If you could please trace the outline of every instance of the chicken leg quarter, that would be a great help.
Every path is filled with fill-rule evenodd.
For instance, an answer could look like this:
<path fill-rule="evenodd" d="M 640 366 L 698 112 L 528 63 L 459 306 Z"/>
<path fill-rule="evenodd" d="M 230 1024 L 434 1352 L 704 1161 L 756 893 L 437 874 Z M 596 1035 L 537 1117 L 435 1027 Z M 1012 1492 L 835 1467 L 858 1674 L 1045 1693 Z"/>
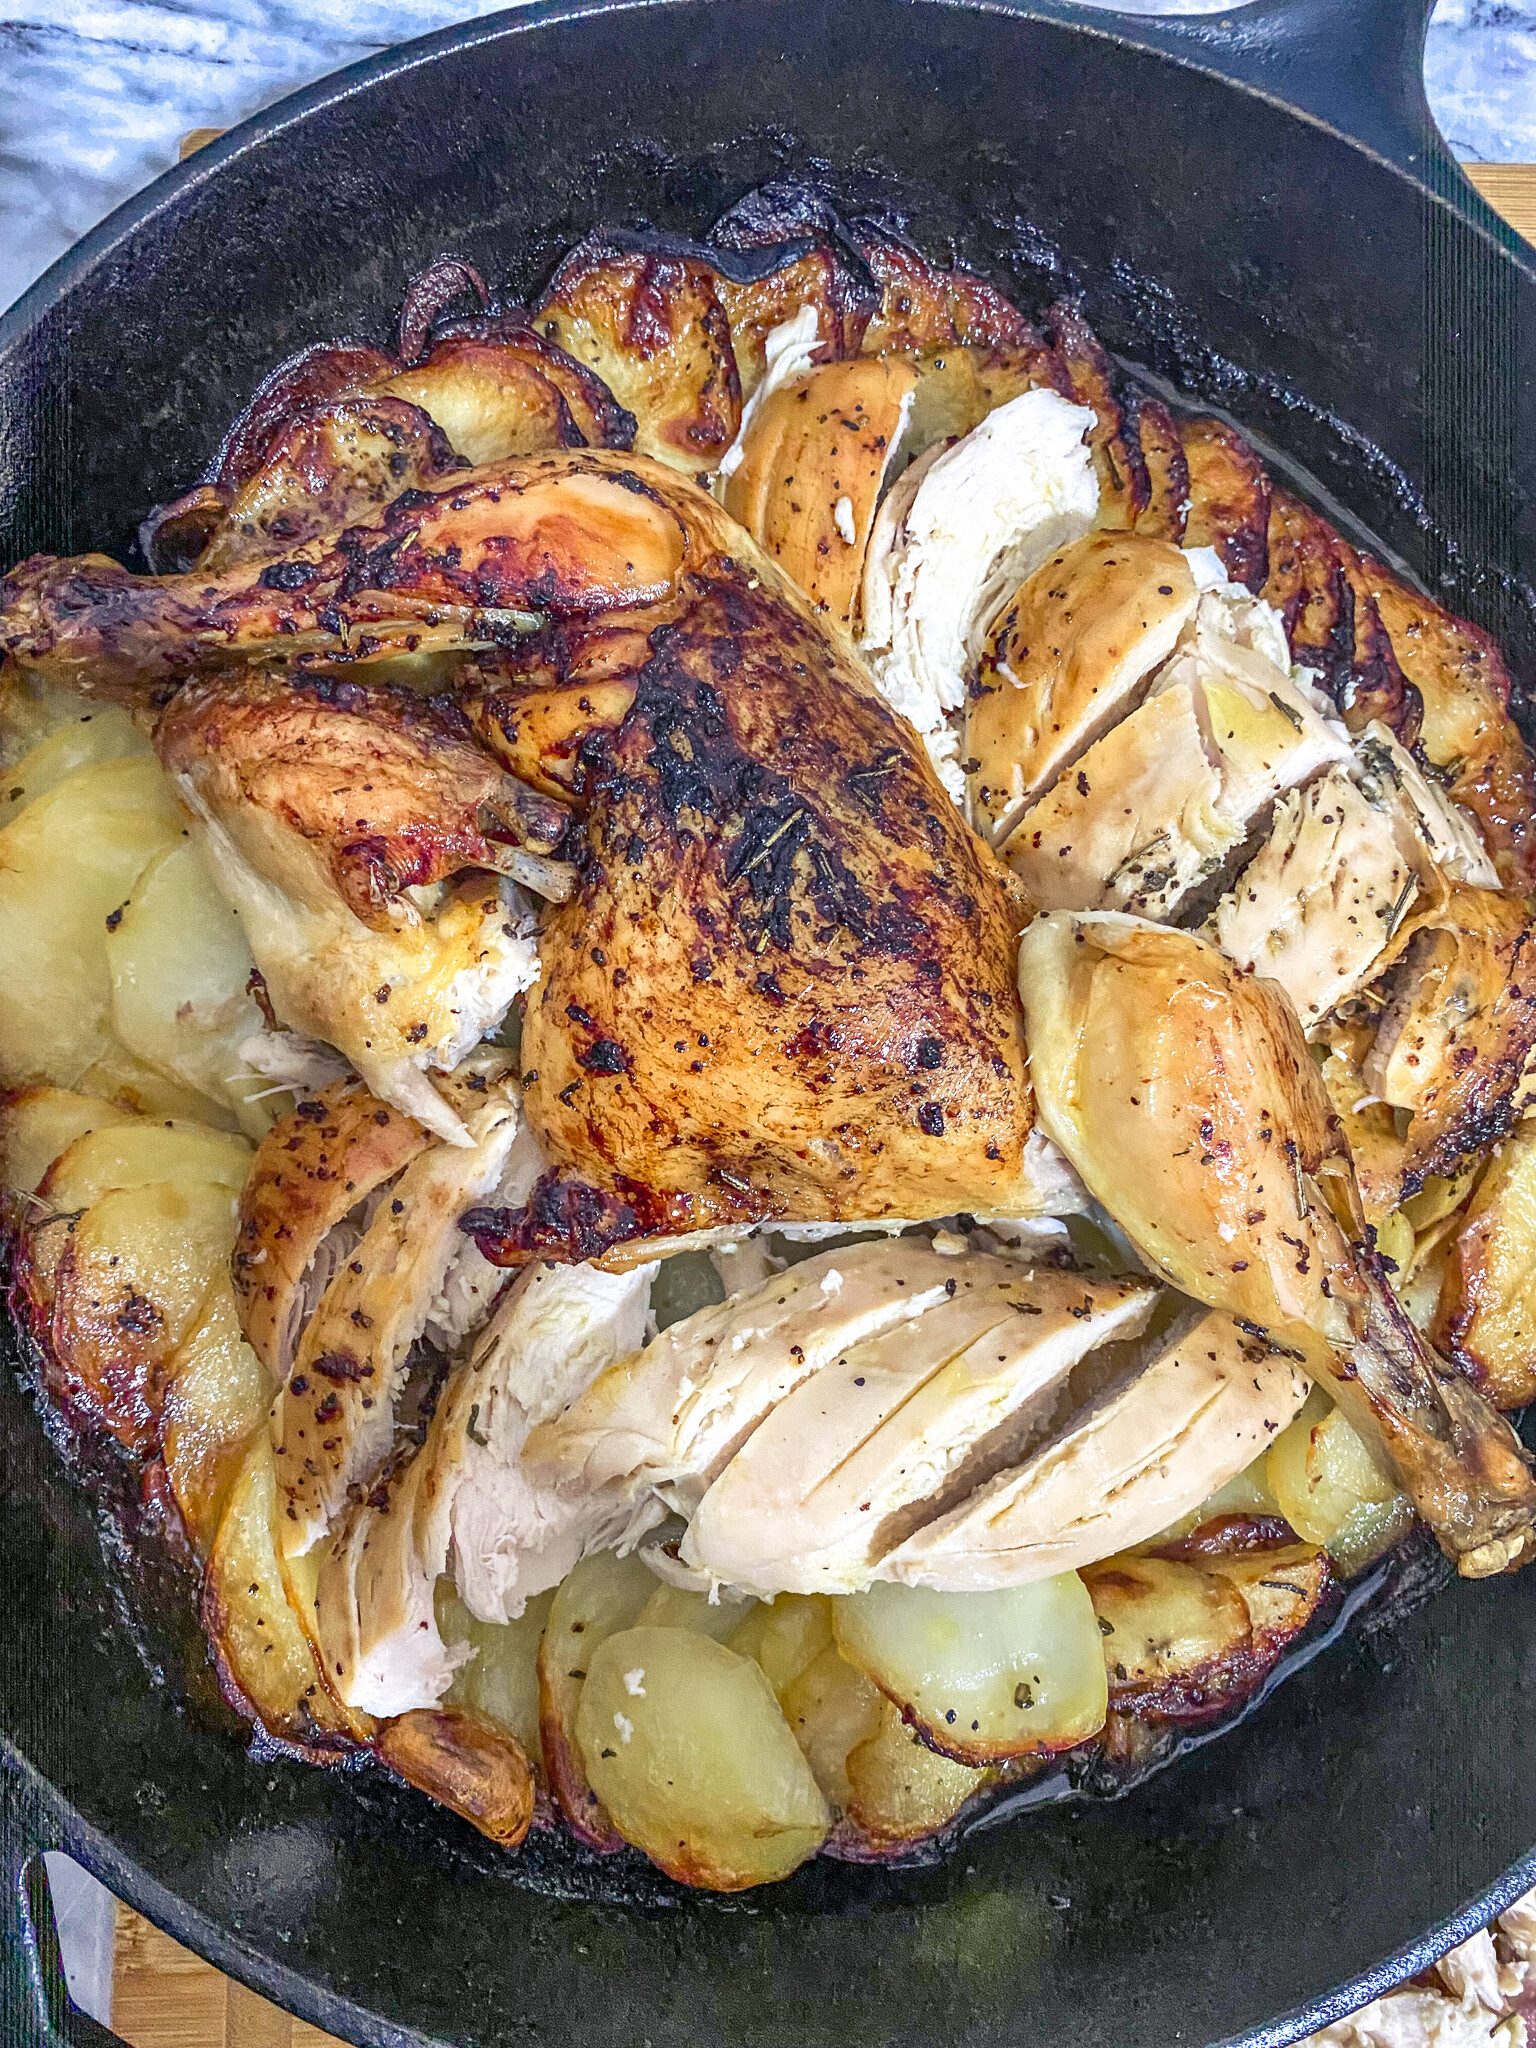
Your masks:
<path fill-rule="evenodd" d="M 1144 1255 L 1179 1288 L 1287 1345 L 1342 1407 L 1466 1577 L 1513 1569 L 1536 1548 L 1536 1486 L 1519 1440 L 1470 1383 L 1453 1374 L 1402 1313 L 1367 1248 L 1349 1153 L 1292 1009 L 1277 987 L 1240 971 L 1204 940 L 1126 916 L 1055 914 L 1035 920 L 1021 943 L 1019 972 L 1040 1122 Z"/>

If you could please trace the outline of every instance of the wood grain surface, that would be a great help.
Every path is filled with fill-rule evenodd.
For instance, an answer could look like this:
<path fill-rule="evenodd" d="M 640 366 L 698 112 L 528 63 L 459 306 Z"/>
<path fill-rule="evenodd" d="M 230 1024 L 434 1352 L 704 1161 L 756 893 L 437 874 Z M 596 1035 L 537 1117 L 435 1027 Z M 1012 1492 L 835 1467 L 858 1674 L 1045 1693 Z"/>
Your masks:
<path fill-rule="evenodd" d="M 118 1906 L 114 1964 L 113 2029 L 132 2048 L 339 2048 L 332 2038 L 226 1977 L 167 1937 L 131 1909 Z M 1468 164 L 1466 172 L 1484 196 L 1518 231 L 1536 243 L 1536 165 Z M 184 140 L 183 155 L 218 136 L 218 130 L 196 130 Z"/>

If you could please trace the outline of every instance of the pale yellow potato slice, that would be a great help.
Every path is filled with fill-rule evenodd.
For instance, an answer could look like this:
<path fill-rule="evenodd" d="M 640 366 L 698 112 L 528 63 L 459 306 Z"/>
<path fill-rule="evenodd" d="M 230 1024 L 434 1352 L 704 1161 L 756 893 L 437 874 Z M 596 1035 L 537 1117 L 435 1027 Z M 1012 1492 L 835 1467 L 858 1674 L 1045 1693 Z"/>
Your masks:
<path fill-rule="evenodd" d="M 106 919 L 124 903 L 149 859 L 180 838 L 183 826 L 157 762 L 149 758 L 113 761 L 75 773 L 32 803 L 0 833 L 0 1084 L 46 1081 L 72 1088 L 112 1044 L 111 986 L 106 953 Z"/>
<path fill-rule="evenodd" d="M 608 1851 L 622 1844 L 588 1778 L 574 1732 L 578 1707 L 593 1655 L 609 1634 L 632 1628 L 658 1581 L 638 1556 L 621 1557 L 606 1551 L 581 1560 L 557 1589 L 538 1652 L 539 1727 L 546 1780 L 573 1832 L 592 1847 Z"/>
<path fill-rule="evenodd" d="M 234 1113 L 195 1090 L 171 1080 L 139 1058 L 114 1038 L 79 1078 L 77 1085 L 84 1092 L 101 1095 L 134 1114 L 158 1120 L 177 1119 L 232 1130 L 238 1127 Z"/>
<path fill-rule="evenodd" d="M 134 1114 L 96 1096 L 39 1084 L 13 1092 L 0 1103 L 0 1185 L 24 1193 L 34 1192 L 51 1166 L 75 1141 L 90 1132 L 135 1124 Z"/>
<path fill-rule="evenodd" d="M 370 1724 L 339 1705 L 327 1691 L 307 1635 L 289 1603 L 274 1543 L 276 1492 L 271 1443 L 264 1433 L 257 1434 L 240 1468 L 220 1522 L 205 1576 L 204 1622 L 218 1658 L 226 1687 L 272 1734 L 310 1750 L 335 1750 L 349 1736 L 366 1740 Z"/>
<path fill-rule="evenodd" d="M 174 1496 L 194 1546 L 204 1554 L 213 1540 L 225 1498 L 245 1447 L 263 1423 L 274 1387 L 241 1332 L 235 1300 L 226 1269 L 217 1272 L 200 1317 L 170 1365 L 163 1420 L 163 1457 Z"/>
<path fill-rule="evenodd" d="M 751 1604 L 722 1596 L 713 1603 L 706 1594 L 659 1582 L 636 1619 L 636 1627 L 675 1627 L 688 1629 L 721 1642 L 731 1638 L 742 1624 Z"/>
<path fill-rule="evenodd" d="M 444 1703 L 472 1708 L 514 1736 L 527 1756 L 536 1762 L 540 1756 L 539 1649 L 556 1595 L 555 1588 L 530 1598 L 521 1617 L 504 1624 L 482 1622 L 471 1614 L 458 1595 L 451 1579 L 440 1579 L 434 1604 L 439 1634 L 450 1649 L 467 1642 L 476 1654 L 458 1669 Z"/>
<path fill-rule="evenodd" d="M 1358 1571 L 1398 1540 L 1413 1518 L 1408 1500 L 1374 1462 L 1360 1436 L 1321 1390 L 1316 1390 L 1293 1423 L 1276 1438 L 1267 1458 L 1268 1481 L 1284 1516 L 1301 1537 L 1323 1546 L 1346 1577 Z"/>
<path fill-rule="evenodd" d="M 729 1647 L 756 1660 L 762 1667 L 782 1705 L 787 1691 L 817 1656 L 832 1645 L 831 1604 L 824 1596 L 781 1595 L 772 1602 L 757 1602 L 731 1635 L 725 1638 Z"/>
<path fill-rule="evenodd" d="M 251 1146 L 238 1136 L 193 1124 L 164 1124 L 127 1121 L 83 1134 L 57 1158 L 39 1187 L 43 1197 L 58 1211 L 84 1210 L 108 1192 L 158 1183 L 209 1182 L 237 1194 L 244 1184 L 254 1155 Z"/>
<path fill-rule="evenodd" d="M 782 1691 L 781 1708 L 821 1790 L 838 1811 L 846 1810 L 853 1796 L 847 1768 L 851 1753 L 878 1733 L 885 1700 L 877 1687 L 829 1642 Z"/>
<path fill-rule="evenodd" d="M 216 888 L 201 849 L 189 838 L 167 849 L 146 866 L 106 943 L 115 1033 L 127 1049 L 158 1071 L 233 1111 L 249 1134 L 260 1137 L 271 1121 L 271 1082 L 248 1067 L 238 1052 L 243 1041 L 263 1030 L 263 1018 L 247 986 L 255 964 L 237 915 Z"/>
<path fill-rule="evenodd" d="M 1018 1587 L 992 1592 L 942 1593 L 927 1588 L 885 1584 L 834 1601 L 833 1627 L 838 1648 L 906 1712 L 944 1754 L 974 1765 L 1009 1756 L 1066 1749 L 1096 1733 L 1106 1719 L 1107 1693 L 1100 1633 L 1088 1593 L 1077 1573 L 1067 1572 Z"/>
<path fill-rule="evenodd" d="M 76 715 L 40 739 L 11 766 L 0 770 L 0 828 L 12 822 L 27 806 L 79 770 L 106 762 L 150 753 L 150 744 L 121 707 L 75 698 Z"/>
<path fill-rule="evenodd" d="M 738 1890 L 784 1878 L 819 1848 L 831 1827 L 831 1812 L 760 1667 L 707 1636 L 682 1628 L 636 1628 L 611 1635 L 592 1657 L 576 1718 L 576 1737 L 590 1782 L 622 1835 L 674 1878 L 720 1890 Z"/>

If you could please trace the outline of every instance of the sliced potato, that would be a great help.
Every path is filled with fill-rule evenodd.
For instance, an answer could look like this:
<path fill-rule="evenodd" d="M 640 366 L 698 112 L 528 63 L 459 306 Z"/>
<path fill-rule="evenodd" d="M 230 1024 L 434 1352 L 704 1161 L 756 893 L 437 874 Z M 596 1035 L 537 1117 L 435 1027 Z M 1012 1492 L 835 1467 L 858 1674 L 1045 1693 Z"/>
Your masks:
<path fill-rule="evenodd" d="M 853 1797 L 846 1764 L 852 1752 L 877 1734 L 885 1701 L 876 1686 L 829 1642 L 786 1686 L 780 1698 L 785 1718 L 823 1793 L 837 1810 L 845 1810 Z"/>
<path fill-rule="evenodd" d="M 215 1650 L 227 1692 L 274 1736 L 320 1753 L 347 1746 L 347 1737 L 366 1740 L 372 1728 L 366 1719 L 340 1707 L 326 1689 L 308 1638 L 288 1602 L 274 1544 L 276 1492 L 272 1447 L 265 1433 L 258 1433 L 244 1459 L 221 1518 L 204 1580 L 203 1623 Z"/>
<path fill-rule="evenodd" d="M 106 955 L 106 919 L 127 900 L 140 873 L 155 855 L 179 839 L 184 828 L 157 762 L 147 758 L 115 761 L 76 772 L 30 805 L 0 833 L 0 1083 L 46 1081 L 72 1088 L 111 1044 L 111 987 Z"/>
<path fill-rule="evenodd" d="M 1326 1589 L 1331 1575 L 1327 1554 L 1318 1545 L 1303 1543 L 1256 1551 L 1238 1551 L 1225 1556 L 1203 1556 L 1203 1569 L 1224 1579 L 1240 1593 L 1247 1608 L 1255 1653 L 1268 1664 L 1308 1624 Z"/>
<path fill-rule="evenodd" d="M 48 1348 L 64 1394 L 127 1447 L 146 1456 L 157 1447 L 160 1420 L 174 1359 L 202 1314 L 212 1289 L 224 1274 L 234 1235 L 234 1198 L 226 1187 L 193 1181 L 184 1185 L 161 1183 L 107 1193 L 78 1219 L 39 1225 L 37 1238 L 60 1238 L 47 1301 Z"/>
<path fill-rule="evenodd" d="M 135 1124 L 134 1114 L 95 1096 L 42 1084 L 12 1091 L 0 1101 L 0 1186 L 27 1193 L 34 1192 L 53 1163 L 78 1139 L 90 1132 Z"/>
<path fill-rule="evenodd" d="M 173 1494 L 195 1548 L 205 1554 L 213 1539 L 226 1495 L 245 1447 L 264 1422 L 274 1385 L 242 1335 L 233 1291 L 225 1270 L 216 1275 L 201 1315 L 169 1367 L 162 1430 L 163 1457 Z"/>
<path fill-rule="evenodd" d="M 1118 1706 L 1139 1695 L 1149 1708 L 1173 1718 L 1185 1712 L 1198 1713 L 1248 1685 L 1252 1655 L 1252 1633 L 1248 1609 L 1240 1591 L 1226 1579 L 1196 1565 L 1162 1557 L 1122 1555 L 1086 1569 L 1083 1575 L 1097 1616 L 1110 1692 Z"/>
<path fill-rule="evenodd" d="M 621 1834 L 675 1879 L 735 1891 L 786 1877 L 821 1846 L 831 1825 L 831 1812 L 758 1664 L 704 1635 L 682 1628 L 635 1628 L 610 1635 L 592 1658 L 576 1716 L 576 1736 L 589 1781 Z"/>
<path fill-rule="evenodd" d="M 1518 1124 L 1487 1167 L 1449 1253 L 1432 1327 L 1434 1339 L 1501 1409 L 1521 1405 L 1536 1397 L 1536 1120 Z"/>
<path fill-rule="evenodd" d="M 505 1848 L 522 1843 L 531 1825 L 535 1803 L 533 1773 L 521 1746 L 506 1730 L 470 1708 L 456 1706 L 414 1710 L 381 1724 L 373 1744 L 376 1755 L 407 1782 L 466 1819 L 482 1833 Z"/>
<path fill-rule="evenodd" d="M 1352 1575 L 1385 1551 L 1404 1534 L 1412 1519 L 1411 1505 L 1373 1461 L 1365 1445 L 1343 1415 L 1320 1390 L 1313 1393 L 1301 1414 L 1277 1437 L 1268 1454 L 1268 1479 L 1284 1516 L 1299 1536 L 1323 1546 L 1344 1576 Z"/>
<path fill-rule="evenodd" d="M 54 733 L 77 724 L 83 712 L 96 708 L 76 691 L 45 682 L 34 672 L 26 672 L 9 662 L 0 663 L 0 763 L 16 766 L 31 751 Z"/>
<path fill-rule="evenodd" d="M 80 1077 L 77 1086 L 84 1092 L 100 1095 L 135 1114 L 159 1120 L 176 1119 L 234 1130 L 238 1123 L 232 1111 L 179 1082 L 171 1080 L 113 1039 Z"/>
<path fill-rule="evenodd" d="M 623 1844 L 588 1779 L 574 1731 L 582 1691 L 595 1650 L 611 1634 L 632 1627 L 658 1582 L 637 1554 L 624 1558 L 607 1551 L 581 1560 L 557 1589 L 538 1651 L 539 1726 L 545 1777 L 572 1831 L 591 1847 L 610 1852 Z"/>
<path fill-rule="evenodd" d="M 756 1602 L 732 1634 L 723 1639 L 740 1654 L 753 1657 L 763 1669 L 782 1704 L 788 1690 L 817 1655 L 832 1645 L 831 1604 L 824 1595 L 779 1595 L 773 1602 Z"/>
<path fill-rule="evenodd" d="M 634 1623 L 639 1627 L 681 1627 L 724 1641 L 733 1636 L 741 1625 L 751 1603 L 732 1600 L 723 1596 L 712 1603 L 706 1594 L 659 1582 Z"/>
<path fill-rule="evenodd" d="M 1107 1710 L 1107 1690 L 1099 1629 L 1085 1585 L 1076 1573 L 1068 1572 L 1006 1590 L 952 1594 L 888 1583 L 833 1601 L 833 1628 L 838 1648 L 887 1694 L 943 1753 L 968 1764 L 1070 1747 L 1098 1732 Z"/>
<path fill-rule="evenodd" d="M 991 1772 L 937 1754 L 907 1725 L 895 1704 L 882 1698 L 879 1728 L 850 1752 L 846 1766 L 849 1794 L 844 1817 L 856 1832 L 861 1849 L 871 1854 L 894 1851 L 933 1834 L 951 1822 L 967 1800 L 991 1783 Z"/>
<path fill-rule="evenodd" d="M 210 1182 L 237 1194 L 246 1180 L 254 1154 L 250 1145 L 240 1137 L 198 1125 L 124 1121 L 83 1134 L 54 1161 L 38 1191 L 58 1211 L 84 1210 L 108 1192 L 162 1182 Z"/>
<path fill-rule="evenodd" d="M 150 742 L 134 725 L 127 712 L 118 706 L 75 698 L 76 715 L 40 739 L 11 766 L 0 771 L 0 828 L 10 823 L 29 805 L 77 771 L 109 761 L 150 754 Z"/>
<path fill-rule="evenodd" d="M 188 838 L 167 849 L 146 866 L 106 943 L 115 1033 L 127 1049 L 158 1071 L 233 1110 L 246 1132 L 259 1138 L 271 1121 L 271 1083 L 245 1065 L 237 1050 L 244 1040 L 262 1030 L 263 1016 L 248 989 L 254 963 L 237 915 L 218 892 L 200 848 Z"/>
<path fill-rule="evenodd" d="M 450 1578 L 439 1579 L 435 1603 L 438 1632 L 447 1645 L 471 1644 L 476 1654 L 458 1670 L 444 1703 L 470 1707 L 512 1735 L 531 1759 L 540 1758 L 540 1730 L 538 1652 L 555 1597 L 554 1589 L 530 1599 L 521 1617 L 506 1624 L 485 1623 L 473 1616 L 458 1595 Z"/>

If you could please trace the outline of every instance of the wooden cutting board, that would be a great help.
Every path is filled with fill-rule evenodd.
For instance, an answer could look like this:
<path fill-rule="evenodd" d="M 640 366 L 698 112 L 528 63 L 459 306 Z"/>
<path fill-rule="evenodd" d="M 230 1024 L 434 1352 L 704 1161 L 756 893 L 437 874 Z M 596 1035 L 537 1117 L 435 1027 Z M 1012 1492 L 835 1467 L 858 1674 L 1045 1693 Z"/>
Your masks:
<path fill-rule="evenodd" d="M 340 2048 L 330 2037 L 229 1979 L 167 1937 L 131 1909 L 118 1906 L 115 1943 L 113 2029 L 132 2048 Z M 1466 173 L 1486 199 L 1522 234 L 1536 243 L 1536 165 L 1468 164 Z M 200 128 L 183 139 L 183 157 L 217 137 L 221 131 Z"/>

